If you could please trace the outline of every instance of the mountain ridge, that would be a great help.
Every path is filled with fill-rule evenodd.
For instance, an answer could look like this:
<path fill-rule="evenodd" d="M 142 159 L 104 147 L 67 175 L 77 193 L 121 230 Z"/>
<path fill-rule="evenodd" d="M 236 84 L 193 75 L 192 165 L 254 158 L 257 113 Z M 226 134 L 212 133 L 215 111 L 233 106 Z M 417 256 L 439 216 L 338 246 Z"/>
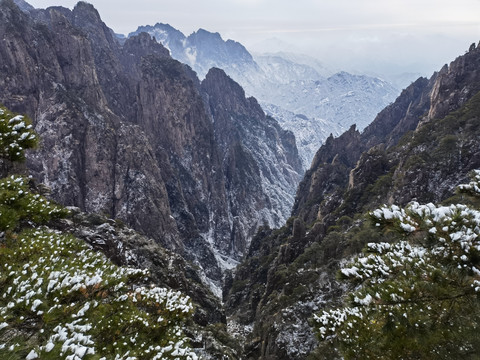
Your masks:
<path fill-rule="evenodd" d="M 336 135 L 355 122 L 359 128 L 365 127 L 378 112 L 396 97 L 398 91 L 386 81 L 363 75 L 354 75 L 344 72 L 332 74 L 316 62 L 310 59 L 303 61 L 292 55 L 284 54 L 258 55 L 254 56 L 240 43 L 230 40 L 224 41 L 218 33 L 213 33 L 202 29 L 193 33 L 187 37 L 170 25 L 158 23 L 154 26 L 142 26 L 128 36 L 145 31 L 170 49 L 172 57 L 189 65 L 203 78 L 211 66 L 221 68 L 244 88 L 248 95 L 252 95 L 258 100 L 264 110 L 279 121 L 287 129 L 293 131 L 296 137 L 303 139 L 298 145 L 304 169 L 308 169 L 316 150 L 331 132 Z M 315 134 L 309 131 L 309 127 L 320 130 Z M 304 120 L 300 124 L 296 121 L 298 116 L 302 116 Z"/>

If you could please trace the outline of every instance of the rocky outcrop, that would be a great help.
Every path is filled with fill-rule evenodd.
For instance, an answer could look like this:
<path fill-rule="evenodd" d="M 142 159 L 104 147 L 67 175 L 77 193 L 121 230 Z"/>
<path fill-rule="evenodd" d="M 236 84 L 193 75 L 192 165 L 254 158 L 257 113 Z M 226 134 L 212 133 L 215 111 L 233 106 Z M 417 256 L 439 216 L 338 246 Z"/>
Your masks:
<path fill-rule="evenodd" d="M 430 106 L 430 98 L 429 94 L 438 75 L 434 74 L 429 80 L 425 78 L 419 78 L 403 91 L 397 99 L 393 103 L 382 110 L 371 124 L 367 126 L 362 134 L 362 141 L 364 145 L 363 151 L 379 144 L 383 143 L 388 147 L 395 145 L 402 136 L 409 131 L 415 130 L 420 120 L 428 110 Z"/>
<path fill-rule="evenodd" d="M 301 218 L 307 223 L 311 223 L 321 216 L 319 213 L 321 204 L 325 207 L 330 209 L 339 203 L 328 195 L 338 190 L 343 189 L 348 183 L 348 177 L 349 169 L 355 164 L 358 154 L 364 149 L 360 140 L 360 135 L 354 124 L 350 129 L 339 137 L 335 138 L 331 135 L 322 146 L 321 151 L 318 151 L 312 163 L 311 169 L 307 171 L 297 190 L 297 196 L 293 208 L 292 213 Z M 328 209 L 322 212 L 329 214 Z"/>
<path fill-rule="evenodd" d="M 449 113 L 457 109 L 467 101 L 480 90 L 480 86 L 479 82 L 480 76 L 480 59 L 479 55 L 480 49 L 480 42 L 479 45 L 472 44 L 469 49 L 464 55 L 459 57 L 448 66 L 446 64 L 440 71 L 430 95 L 432 105 L 428 113 L 427 120 L 444 117 Z"/>
<path fill-rule="evenodd" d="M 253 99 L 245 99 L 244 92 L 223 73 L 217 73 L 202 86 L 190 67 L 170 58 L 168 50 L 144 33 L 120 43 L 92 5 L 80 1 L 72 11 L 59 7 L 23 12 L 10 0 L 0 2 L 0 102 L 17 112 L 29 114 L 42 140 L 39 150 L 29 156 L 27 163 L 34 177 L 51 188 L 51 196 L 60 203 L 79 207 L 82 211 L 102 213 L 122 220 L 130 226 L 200 266 L 205 280 L 219 287 L 222 276 L 222 268 L 231 267 L 247 247 L 250 235 L 264 222 L 277 226 L 287 217 L 299 176 L 298 157 L 293 136 L 281 130 L 273 119 L 267 118 Z M 236 199 L 246 188 L 239 184 L 246 166 L 257 175 L 250 184 L 258 198 Z M 235 128 L 243 130 L 236 135 L 221 133 Z M 227 86 L 219 91 L 213 90 L 217 81 Z M 281 207 L 272 218 L 269 214 L 279 202 Z M 264 177 L 270 177 L 266 183 L 257 183 Z M 213 108 L 225 109 L 221 114 Z M 276 199 L 270 200 L 278 193 L 282 194 Z"/>
<path fill-rule="evenodd" d="M 214 124 L 215 138 L 220 147 L 228 197 L 228 205 L 233 218 L 233 231 L 230 251 L 244 254 L 250 241 L 258 227 L 265 224 L 274 227 L 285 222 L 289 207 L 293 202 L 293 190 L 299 182 L 302 169 L 295 145 L 295 140 L 292 133 L 281 129 L 276 121 L 266 116 L 254 98 L 246 98 L 243 89 L 221 70 L 212 68 L 202 83 L 202 88 L 207 96 L 210 111 L 215 120 Z M 263 142 L 257 142 L 256 137 L 262 138 Z M 251 204 L 247 209 L 244 204 Z"/>

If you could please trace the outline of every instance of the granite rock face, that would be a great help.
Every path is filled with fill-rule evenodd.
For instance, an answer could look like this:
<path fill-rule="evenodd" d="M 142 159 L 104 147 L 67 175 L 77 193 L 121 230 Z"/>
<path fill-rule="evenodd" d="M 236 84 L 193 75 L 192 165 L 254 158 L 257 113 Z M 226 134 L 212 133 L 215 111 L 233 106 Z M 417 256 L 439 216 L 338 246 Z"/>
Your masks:
<path fill-rule="evenodd" d="M 263 225 L 276 226 L 285 222 L 289 209 L 293 201 L 291 190 L 300 180 L 302 169 L 295 144 L 295 139 L 292 133 L 281 129 L 275 120 L 265 115 L 255 98 L 246 98 L 243 89 L 221 70 L 213 68 L 208 73 L 201 86 L 207 96 L 210 112 L 215 120 L 214 125 L 215 137 L 220 149 L 222 165 L 226 183 L 229 212 L 233 217 L 233 227 L 232 242 L 226 250 L 244 254 L 248 244 L 247 239 L 251 239 L 258 227 Z M 256 141 L 259 136 L 263 142 Z M 243 205 L 252 204 L 248 208 Z"/>
<path fill-rule="evenodd" d="M 53 199 L 65 205 L 78 206 L 82 211 L 102 213 L 112 218 L 119 218 L 138 231 L 155 239 L 158 243 L 200 266 L 205 280 L 219 287 L 223 268 L 230 267 L 241 257 L 258 225 L 264 222 L 277 226 L 287 217 L 301 170 L 293 136 L 281 130 L 273 119 L 266 118 L 254 100 L 246 98 L 237 85 L 222 72 L 202 85 L 189 67 L 171 58 L 168 50 L 144 33 L 128 39 L 122 44 L 104 23 L 93 6 L 80 1 L 72 11 L 59 7 L 22 12 L 11 0 L 1 0 L 0 5 L 0 102 L 13 110 L 30 116 L 42 140 L 39 150 L 30 154 L 27 164 L 34 178 L 50 187 Z M 234 180 L 251 175 L 243 173 L 244 169 L 261 169 L 251 172 L 272 177 L 268 183 L 257 183 L 263 176 L 252 177 L 258 198 L 236 200 L 243 186 Z M 282 195 L 282 208 L 273 219 L 269 215 L 276 203 L 267 197 L 278 189 Z M 240 127 L 244 132 L 237 136 L 221 132 Z M 212 89 L 217 81 L 227 87 L 216 92 Z M 262 149 L 267 152 L 256 156 L 253 149 Z M 213 107 L 223 108 L 222 114 L 212 111 Z M 268 173 L 267 168 L 278 172 Z"/>

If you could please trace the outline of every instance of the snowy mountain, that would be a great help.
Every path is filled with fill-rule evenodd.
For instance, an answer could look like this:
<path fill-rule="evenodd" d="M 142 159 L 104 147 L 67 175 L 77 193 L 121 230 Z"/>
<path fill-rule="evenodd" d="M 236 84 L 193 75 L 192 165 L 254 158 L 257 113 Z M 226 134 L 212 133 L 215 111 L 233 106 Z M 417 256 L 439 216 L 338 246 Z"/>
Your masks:
<path fill-rule="evenodd" d="M 210 68 L 215 67 L 222 69 L 236 81 L 242 71 L 246 70 L 250 73 L 258 71 L 258 67 L 250 53 L 240 43 L 230 40 L 224 41 L 221 37 L 219 33 L 211 33 L 201 28 L 187 37 L 178 30 L 167 24 L 158 23 L 154 26 L 141 26 L 136 31 L 129 34 L 128 37 L 135 36 L 142 32 L 147 32 L 171 52 L 170 53 L 173 58 L 191 66 L 197 72 L 198 78 L 204 79 Z"/>
<path fill-rule="evenodd" d="M 230 40 L 224 41 L 218 33 L 212 33 L 202 29 L 187 36 L 169 25 L 158 23 L 154 26 L 142 26 L 128 36 L 133 36 L 141 32 L 147 32 L 170 51 L 172 57 L 191 66 L 202 79 L 211 67 L 217 67 L 222 69 L 245 89 L 246 93 L 257 98 L 264 111 L 278 120 L 284 128 L 293 131 L 298 140 L 298 146 L 304 169 L 308 168 L 316 151 L 330 133 L 338 134 L 355 123 L 360 130 L 370 123 L 379 111 L 394 100 L 398 93 L 397 89 L 387 82 L 378 78 L 362 75 L 353 75 L 345 72 L 335 73 L 319 61 L 307 56 L 288 53 L 252 54 L 240 43 Z"/>
<path fill-rule="evenodd" d="M 382 108 L 393 100 L 393 96 L 396 91 L 391 85 L 381 79 L 360 75 L 354 75 L 344 72 L 339 72 L 325 79 L 310 79 L 291 81 L 286 84 L 275 83 L 276 92 L 270 84 L 265 84 L 257 90 L 256 96 L 264 103 L 280 104 L 284 108 L 295 113 L 305 114 L 306 116 L 326 119 L 343 127 L 347 128 L 354 123 L 361 129 L 368 125 L 378 112 Z"/>

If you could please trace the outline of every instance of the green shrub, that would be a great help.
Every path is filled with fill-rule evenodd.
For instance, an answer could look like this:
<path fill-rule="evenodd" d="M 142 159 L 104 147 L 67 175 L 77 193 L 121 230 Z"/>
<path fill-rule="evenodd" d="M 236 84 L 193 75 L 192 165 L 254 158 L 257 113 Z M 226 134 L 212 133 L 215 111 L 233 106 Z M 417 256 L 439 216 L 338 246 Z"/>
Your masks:
<path fill-rule="evenodd" d="M 23 150 L 33 148 L 38 144 L 38 138 L 34 131 L 30 120 L 25 116 L 12 113 L 0 105 L 0 158 L 4 160 L 13 161 L 22 161 L 26 158 Z"/>

